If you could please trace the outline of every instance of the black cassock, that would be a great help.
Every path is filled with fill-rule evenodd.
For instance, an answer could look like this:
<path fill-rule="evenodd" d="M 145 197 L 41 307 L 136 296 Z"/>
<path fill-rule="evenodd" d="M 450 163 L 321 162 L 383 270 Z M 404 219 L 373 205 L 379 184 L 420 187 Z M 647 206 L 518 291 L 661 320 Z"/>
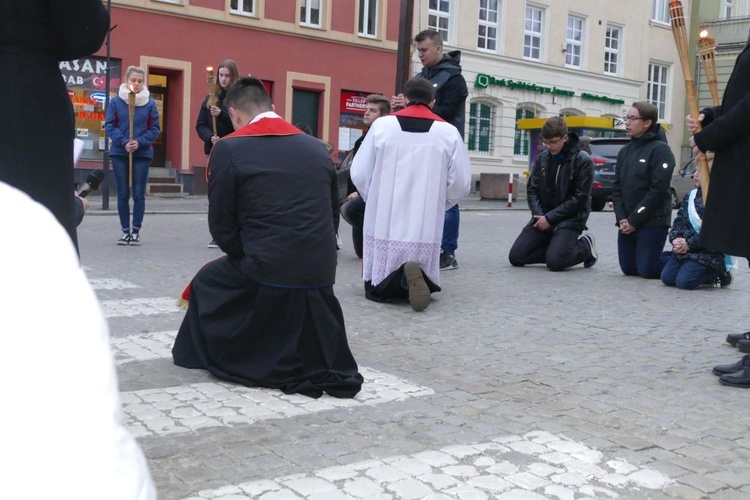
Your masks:
<path fill-rule="evenodd" d="M 227 256 L 211 262 L 199 271 L 191 283 L 188 310 L 179 331 L 172 351 L 175 364 L 188 368 L 204 368 L 218 378 L 248 386 L 268 387 L 315 397 L 325 392 L 334 397 L 355 397 L 364 382 L 347 342 L 342 310 L 332 288 L 335 278 L 336 252 L 332 213 L 338 207 L 334 168 L 321 142 L 303 134 L 279 118 L 264 118 L 217 142 L 209 160 L 209 226 L 213 237 Z"/>

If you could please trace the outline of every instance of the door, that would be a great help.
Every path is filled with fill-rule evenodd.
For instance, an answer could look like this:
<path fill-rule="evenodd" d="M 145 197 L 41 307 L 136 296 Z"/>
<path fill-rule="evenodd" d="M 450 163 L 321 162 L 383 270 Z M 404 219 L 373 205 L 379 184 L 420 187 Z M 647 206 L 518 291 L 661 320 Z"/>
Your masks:
<path fill-rule="evenodd" d="M 303 125 L 309 127 L 310 134 L 315 137 L 318 137 L 318 129 L 320 105 L 320 92 L 305 90 L 293 89 L 293 104 L 292 121 L 294 125 L 299 127 L 304 130 Z"/>
<path fill-rule="evenodd" d="M 166 159 L 166 132 L 167 122 L 166 118 L 168 89 L 168 79 L 166 75 L 154 74 L 149 74 L 148 79 L 148 88 L 150 93 L 150 97 L 155 101 L 159 115 L 160 127 L 160 132 L 157 138 L 152 145 L 154 154 L 151 167 L 164 167 Z"/>

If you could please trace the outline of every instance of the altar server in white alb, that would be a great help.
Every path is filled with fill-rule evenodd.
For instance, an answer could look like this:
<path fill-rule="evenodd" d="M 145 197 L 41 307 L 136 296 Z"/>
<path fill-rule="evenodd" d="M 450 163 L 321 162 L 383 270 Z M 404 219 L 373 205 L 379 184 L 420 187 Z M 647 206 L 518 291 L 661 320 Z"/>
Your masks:
<path fill-rule="evenodd" d="M 374 122 L 360 148 L 351 168 L 351 178 L 365 202 L 363 273 L 366 297 L 374 301 L 408 300 L 415 311 L 425 310 L 431 302 L 431 293 L 440 291 L 439 258 L 445 211 L 455 205 L 470 189 L 471 170 L 467 149 L 458 130 L 430 111 L 434 101 L 434 89 L 429 81 L 419 76 L 406 82 L 403 92 L 408 102 L 407 108 Z"/>

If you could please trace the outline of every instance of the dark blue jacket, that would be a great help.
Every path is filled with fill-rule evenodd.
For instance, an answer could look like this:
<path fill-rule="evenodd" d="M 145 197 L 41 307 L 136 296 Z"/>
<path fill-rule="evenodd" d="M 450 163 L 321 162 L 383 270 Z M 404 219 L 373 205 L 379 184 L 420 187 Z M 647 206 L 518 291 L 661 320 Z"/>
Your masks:
<path fill-rule="evenodd" d="M 453 125 L 457 128 L 462 137 L 464 137 L 465 119 L 465 102 L 468 96 L 468 89 L 464 78 L 461 74 L 460 57 L 460 51 L 451 51 L 446 55 L 433 67 L 424 67 L 419 75 L 428 79 L 435 86 L 435 106 L 431 109 L 434 113 Z"/>
<path fill-rule="evenodd" d="M 133 154 L 133 158 L 153 158 L 152 144 L 159 135 L 160 129 L 158 112 L 155 101 L 150 98 L 144 106 L 136 106 L 134 112 L 134 122 L 133 136 L 139 143 L 139 147 Z M 128 103 L 118 96 L 110 100 L 105 122 L 105 128 L 107 135 L 111 140 L 109 156 L 128 156 L 125 146 L 129 140 L 129 116 Z"/>

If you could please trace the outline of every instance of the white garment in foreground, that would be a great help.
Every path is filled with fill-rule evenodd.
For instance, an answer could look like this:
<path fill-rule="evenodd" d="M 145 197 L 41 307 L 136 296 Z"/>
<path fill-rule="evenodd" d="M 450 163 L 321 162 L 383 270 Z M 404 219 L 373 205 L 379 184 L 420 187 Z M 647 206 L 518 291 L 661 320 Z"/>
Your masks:
<path fill-rule="evenodd" d="M 13 242 L 4 246 L 0 269 L 0 316 L 4 359 L 0 367 L 0 392 L 4 402 L 0 420 L 0 460 L 3 464 L 0 497 L 9 499 L 32 498 L 91 500 L 151 500 L 156 496 L 144 456 L 134 439 L 120 424 L 121 413 L 116 374 L 109 346 L 109 332 L 98 302 L 79 264 L 75 250 L 67 234 L 48 210 L 17 189 L 0 182 L 0 231 L 13 236 Z"/>
<path fill-rule="evenodd" d="M 402 132 L 397 116 L 390 115 L 376 120 L 368 132 L 353 161 L 350 177 L 366 203 L 364 226 L 363 279 L 377 285 L 407 261 L 416 261 L 431 281 L 439 285 L 439 256 L 444 220 L 444 213 L 470 191 L 471 171 L 467 148 L 456 128 L 445 122 L 434 121 L 428 133 Z"/>

